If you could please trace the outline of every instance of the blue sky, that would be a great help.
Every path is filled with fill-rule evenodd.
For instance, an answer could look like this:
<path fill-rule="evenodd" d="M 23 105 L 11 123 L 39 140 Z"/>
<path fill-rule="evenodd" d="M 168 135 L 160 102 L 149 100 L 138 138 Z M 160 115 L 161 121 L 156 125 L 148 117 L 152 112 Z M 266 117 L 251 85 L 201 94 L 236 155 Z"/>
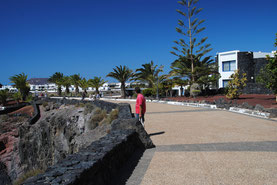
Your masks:
<path fill-rule="evenodd" d="M 175 30 L 179 19 L 184 19 L 175 10 L 183 8 L 174 0 L 66 0 L 0 0 L 0 83 L 9 85 L 9 77 L 24 72 L 30 78 L 48 77 L 57 72 L 61 72 L 66 75 L 79 74 L 83 77 L 90 78 L 97 76 L 105 77 L 115 66 L 126 65 L 133 69 L 140 68 L 142 64 L 152 61 L 156 64 L 165 66 L 165 72 L 169 71 L 171 62 L 177 57 L 169 53 L 174 45 L 173 41 L 181 37 Z M 277 26 L 276 22 L 277 14 L 277 0 L 199 0 L 197 6 L 204 9 L 198 17 L 206 20 L 203 25 L 207 29 L 201 34 L 208 37 L 207 43 L 211 43 L 213 50 L 208 54 L 213 56 L 218 52 L 234 50 L 271 52 L 274 48 L 275 33 L 277 33 Z M 107 78 L 111 83 L 116 80 Z"/>

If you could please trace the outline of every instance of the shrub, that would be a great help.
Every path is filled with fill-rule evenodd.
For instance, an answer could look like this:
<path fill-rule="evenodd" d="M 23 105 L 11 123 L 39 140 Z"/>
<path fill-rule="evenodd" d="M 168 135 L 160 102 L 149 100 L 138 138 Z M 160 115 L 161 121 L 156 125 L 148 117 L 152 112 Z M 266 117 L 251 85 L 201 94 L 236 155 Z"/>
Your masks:
<path fill-rule="evenodd" d="M 107 117 L 102 120 L 99 124 L 100 125 L 107 124 L 111 124 L 113 120 L 117 119 L 118 117 L 119 110 L 117 109 L 113 109 Z"/>
<path fill-rule="evenodd" d="M 148 89 L 144 89 L 142 92 L 143 95 L 147 97 L 154 96 L 155 95 L 154 88 L 146 88 Z"/>
<path fill-rule="evenodd" d="M 18 102 L 19 104 L 19 102 L 22 98 L 22 96 L 20 92 L 19 91 L 17 92 L 12 95 L 14 100 Z"/>
<path fill-rule="evenodd" d="M 6 88 L 5 90 L 0 90 L 0 103 L 4 105 L 5 105 L 9 96 L 9 92 Z"/>
<path fill-rule="evenodd" d="M 94 104 L 88 103 L 85 104 L 84 114 L 87 115 L 87 114 L 92 112 L 94 108 L 95 109 L 96 108 L 92 105 Z"/>
<path fill-rule="evenodd" d="M 35 176 L 39 174 L 44 173 L 44 170 L 38 169 L 33 169 L 35 170 L 31 170 L 20 176 L 13 184 L 14 185 L 19 185 L 24 183 L 24 181 L 31 177 Z"/>
<path fill-rule="evenodd" d="M 7 122 L 9 119 L 9 115 L 7 114 L 3 114 L 5 115 L 0 115 L 0 121 L 3 122 Z"/>
<path fill-rule="evenodd" d="M 200 94 L 202 92 L 199 90 L 192 90 L 192 95 L 194 98 Z"/>
<path fill-rule="evenodd" d="M 136 99 L 137 98 L 137 94 L 135 92 L 132 96 L 133 99 Z"/>
<path fill-rule="evenodd" d="M 198 83 L 193 83 L 190 87 L 190 96 L 196 97 L 197 96 L 201 93 L 200 86 Z"/>
<path fill-rule="evenodd" d="M 85 107 L 85 104 L 83 103 L 79 103 L 74 105 L 76 106 L 74 107 Z"/>
<path fill-rule="evenodd" d="M 226 97 L 230 99 L 234 99 L 239 98 L 239 97 L 242 93 L 242 89 L 246 86 L 247 77 L 246 79 L 246 73 L 239 74 L 239 70 L 236 70 L 234 74 L 231 75 L 232 80 L 228 82 L 228 91 L 226 95 Z"/>
<path fill-rule="evenodd" d="M 102 120 L 106 118 L 107 118 L 107 113 L 106 111 L 99 108 L 96 108 L 94 112 L 93 111 L 93 115 L 89 121 L 89 125 L 88 126 L 90 130 L 91 130 L 97 127 Z"/>
<path fill-rule="evenodd" d="M 108 117 L 110 119 L 110 123 L 114 120 L 118 118 L 119 109 L 118 111 L 118 109 L 113 109 L 110 113 Z"/>
<path fill-rule="evenodd" d="M 32 95 L 30 93 L 26 98 L 26 102 L 31 102 L 33 99 Z"/>
<path fill-rule="evenodd" d="M 43 102 L 42 105 L 45 109 L 46 106 L 48 106 L 48 102 Z"/>

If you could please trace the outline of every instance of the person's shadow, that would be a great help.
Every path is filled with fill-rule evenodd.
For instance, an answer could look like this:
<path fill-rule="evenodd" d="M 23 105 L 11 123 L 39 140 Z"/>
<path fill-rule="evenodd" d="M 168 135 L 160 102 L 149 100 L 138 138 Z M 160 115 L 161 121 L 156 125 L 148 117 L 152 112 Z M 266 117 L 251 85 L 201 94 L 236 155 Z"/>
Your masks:
<path fill-rule="evenodd" d="M 166 133 L 163 131 L 160 132 L 152 133 L 149 134 L 150 138 L 151 136 L 160 135 Z"/>

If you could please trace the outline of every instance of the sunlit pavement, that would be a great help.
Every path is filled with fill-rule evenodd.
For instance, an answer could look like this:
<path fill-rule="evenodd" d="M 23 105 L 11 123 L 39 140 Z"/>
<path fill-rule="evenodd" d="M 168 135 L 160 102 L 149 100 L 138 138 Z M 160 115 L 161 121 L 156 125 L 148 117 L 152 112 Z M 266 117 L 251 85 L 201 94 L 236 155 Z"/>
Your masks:
<path fill-rule="evenodd" d="M 145 116 L 145 128 L 156 146 L 156 148 L 148 150 L 144 153 L 132 175 L 126 184 L 160 185 L 167 184 L 238 184 L 238 185 L 245 184 L 277 184 L 277 122 L 219 110 L 187 107 L 155 103 L 147 103 L 147 112 Z M 131 104 L 132 110 L 135 110 L 135 102 L 127 102 Z"/>

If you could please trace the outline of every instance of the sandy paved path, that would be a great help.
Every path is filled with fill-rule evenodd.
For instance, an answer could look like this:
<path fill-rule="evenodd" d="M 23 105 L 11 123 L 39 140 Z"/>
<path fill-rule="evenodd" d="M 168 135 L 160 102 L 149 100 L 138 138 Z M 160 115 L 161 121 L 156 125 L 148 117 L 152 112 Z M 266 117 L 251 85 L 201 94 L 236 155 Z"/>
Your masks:
<path fill-rule="evenodd" d="M 147 103 L 146 125 L 146 129 L 157 147 L 146 151 L 140 161 L 127 183 L 128 184 L 157 185 L 161 185 L 208 184 L 235 184 L 239 185 L 246 184 L 252 185 L 257 184 L 277 185 L 277 122 L 268 120 L 251 117 L 225 111 L 206 109 L 187 107 L 154 103 Z M 134 109 L 134 103 L 130 102 L 133 111 Z"/>

